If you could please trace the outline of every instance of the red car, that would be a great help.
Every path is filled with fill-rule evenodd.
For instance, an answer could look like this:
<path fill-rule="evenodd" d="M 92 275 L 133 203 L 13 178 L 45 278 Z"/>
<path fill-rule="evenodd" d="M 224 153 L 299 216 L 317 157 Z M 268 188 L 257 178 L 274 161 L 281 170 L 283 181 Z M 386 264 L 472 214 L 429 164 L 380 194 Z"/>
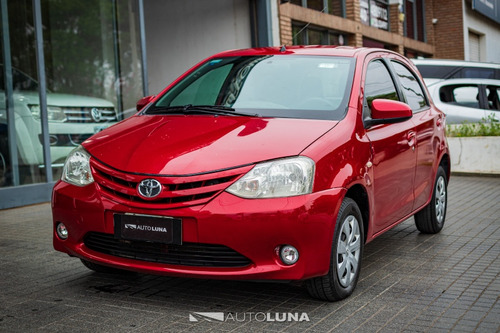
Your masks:
<path fill-rule="evenodd" d="M 225 279 L 272 280 L 302 280 L 313 297 L 331 301 L 345 298 L 353 292 L 359 277 L 363 245 L 414 214 L 417 229 L 424 233 L 438 233 L 445 222 L 450 160 L 445 134 L 445 115 L 435 108 L 414 65 L 404 57 L 387 50 L 362 48 L 316 47 L 261 48 L 223 52 L 198 64 L 155 97 L 147 97 L 139 101 L 137 114 L 91 137 L 68 156 L 61 180 L 55 185 L 52 201 L 55 249 L 79 258 L 88 267 L 96 271 L 123 270 L 174 276 Z"/>

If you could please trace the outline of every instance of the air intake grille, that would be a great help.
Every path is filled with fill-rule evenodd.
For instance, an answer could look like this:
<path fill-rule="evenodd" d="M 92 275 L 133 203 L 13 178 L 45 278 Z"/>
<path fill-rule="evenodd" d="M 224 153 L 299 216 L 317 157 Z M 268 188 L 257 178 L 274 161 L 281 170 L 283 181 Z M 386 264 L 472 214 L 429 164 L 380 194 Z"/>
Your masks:
<path fill-rule="evenodd" d="M 128 173 L 117 170 L 103 164 L 91 158 L 91 164 L 93 176 L 102 194 L 118 202 L 141 208 L 176 208 L 203 204 L 209 201 L 218 194 L 229 186 L 239 177 L 249 170 L 251 166 L 211 173 L 189 176 L 179 176 L 145 175 Z M 138 185 L 142 180 L 151 178 L 158 180 L 162 186 L 162 190 L 159 195 L 151 199 L 140 196 L 137 189 Z"/>
<path fill-rule="evenodd" d="M 89 249 L 102 253 L 118 257 L 165 264 L 187 266 L 222 267 L 244 267 L 252 264 L 249 259 L 235 251 L 225 246 L 221 245 L 193 243 L 185 243 L 182 245 L 174 245 L 137 241 L 127 241 L 115 239 L 113 235 L 100 233 L 91 232 L 85 237 L 84 242 Z"/>
<path fill-rule="evenodd" d="M 66 122 L 75 123 L 85 123 L 108 122 L 112 122 L 117 121 L 117 118 L 115 110 L 113 107 L 62 107 L 63 111 L 66 116 Z M 94 111 L 94 117 L 92 112 Z M 95 115 L 98 115 L 97 119 Z"/>

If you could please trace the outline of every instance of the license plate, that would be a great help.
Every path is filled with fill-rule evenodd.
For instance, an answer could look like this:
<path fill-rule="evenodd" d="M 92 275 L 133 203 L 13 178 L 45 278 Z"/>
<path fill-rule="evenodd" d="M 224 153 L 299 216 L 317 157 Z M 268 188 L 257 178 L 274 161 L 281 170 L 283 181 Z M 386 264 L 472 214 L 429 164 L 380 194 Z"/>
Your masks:
<path fill-rule="evenodd" d="M 115 238 L 127 240 L 135 240 L 169 244 L 182 244 L 182 223 L 181 219 L 169 217 L 133 214 L 114 214 L 114 224 Z"/>

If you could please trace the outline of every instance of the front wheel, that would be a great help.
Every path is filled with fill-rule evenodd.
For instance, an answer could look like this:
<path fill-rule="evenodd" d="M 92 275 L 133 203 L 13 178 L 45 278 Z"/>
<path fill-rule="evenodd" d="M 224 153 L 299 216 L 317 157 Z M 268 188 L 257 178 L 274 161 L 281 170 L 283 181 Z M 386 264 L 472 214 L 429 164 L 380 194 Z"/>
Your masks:
<path fill-rule="evenodd" d="M 361 260 L 364 243 L 364 233 L 362 216 L 358 206 L 355 201 L 349 198 L 345 198 L 342 203 L 337 218 L 335 232 L 332 245 L 330 265 L 330 269 L 327 275 L 311 279 L 306 282 L 307 290 L 312 297 L 329 301 L 336 301 L 341 300 L 349 296 L 353 293 L 359 277 L 361 266 Z"/>
<path fill-rule="evenodd" d="M 436 176 L 431 202 L 425 207 L 414 215 L 415 223 L 418 230 L 423 233 L 432 234 L 440 232 L 443 227 L 445 221 L 447 204 L 447 179 L 446 174 L 443 168 L 439 166 Z"/>

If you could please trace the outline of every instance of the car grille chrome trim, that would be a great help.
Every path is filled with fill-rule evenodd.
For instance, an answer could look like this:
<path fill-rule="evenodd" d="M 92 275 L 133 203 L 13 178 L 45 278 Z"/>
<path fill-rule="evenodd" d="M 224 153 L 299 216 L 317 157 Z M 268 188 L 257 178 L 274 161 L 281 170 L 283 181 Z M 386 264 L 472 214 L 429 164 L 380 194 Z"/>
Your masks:
<path fill-rule="evenodd" d="M 228 247 L 222 245 L 193 243 L 185 243 L 182 245 L 177 245 L 147 242 L 143 241 L 128 241 L 115 239 L 114 235 L 94 232 L 90 232 L 85 236 L 84 241 L 85 246 L 94 251 L 118 257 L 172 265 L 191 266 L 218 267 L 244 267 L 250 265 L 251 261 L 246 257 Z"/>
<path fill-rule="evenodd" d="M 202 204 L 206 203 L 229 186 L 240 177 L 250 170 L 252 166 L 241 167 L 233 169 L 198 175 L 179 176 L 149 175 L 135 174 L 119 171 L 103 164 L 92 158 L 90 162 L 93 176 L 97 184 L 101 194 L 117 202 L 123 203 L 127 205 L 142 208 L 177 208 Z M 163 190 L 159 195 L 151 199 L 145 198 L 139 195 L 137 187 L 142 180 L 152 178 L 157 180 L 161 183 Z"/>
<path fill-rule="evenodd" d="M 108 122 L 117 121 L 117 116 L 114 107 L 62 107 L 63 111 L 66 116 L 66 122 L 73 123 L 103 123 Z M 92 109 L 98 109 L 101 114 L 100 122 L 96 122 L 92 117 Z"/>

